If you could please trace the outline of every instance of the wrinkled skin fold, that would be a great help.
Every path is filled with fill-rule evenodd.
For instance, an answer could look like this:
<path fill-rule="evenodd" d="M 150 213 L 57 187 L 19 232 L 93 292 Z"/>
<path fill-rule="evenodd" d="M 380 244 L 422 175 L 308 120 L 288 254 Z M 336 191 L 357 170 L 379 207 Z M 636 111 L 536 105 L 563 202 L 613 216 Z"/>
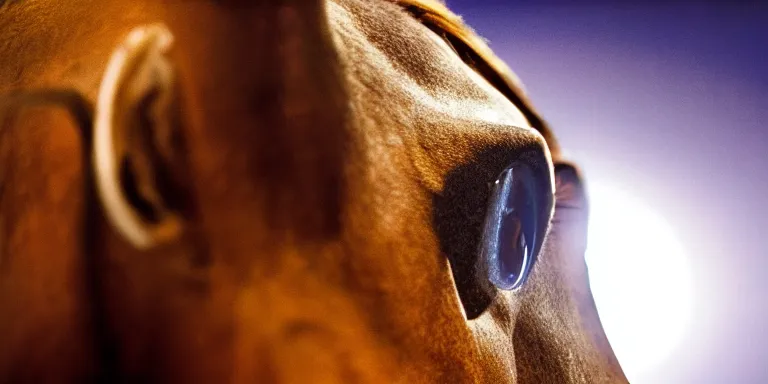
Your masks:
<path fill-rule="evenodd" d="M 564 161 L 550 131 L 532 113 L 523 94 L 500 90 L 498 82 L 463 60 L 462 49 L 415 17 L 412 1 L 354 0 L 315 1 L 157 0 L 22 0 L 0 2 L 0 94 L 43 89 L 64 89 L 69 102 L 0 103 L 5 112 L 0 131 L 0 383 L 55 382 L 350 383 L 627 383 L 601 328 L 588 285 L 585 261 L 587 204 L 578 171 Z M 119 178 L 127 203 L 150 224 L 171 211 L 181 222 L 180 232 L 142 250 L 119 232 L 94 194 L 90 130 L 71 106 L 94 107 L 109 57 L 135 27 L 160 22 L 175 38 L 166 56 L 173 69 L 173 87 L 147 87 L 146 95 L 124 102 L 115 120 L 126 137 Z M 513 161 L 529 161 L 555 177 L 555 208 L 543 248 L 529 280 L 519 291 L 498 291 L 476 272 L 477 254 L 491 182 Z M 133 87 L 141 79 L 128 75 L 119 87 Z M 454 32 L 475 36 L 458 23 Z"/>

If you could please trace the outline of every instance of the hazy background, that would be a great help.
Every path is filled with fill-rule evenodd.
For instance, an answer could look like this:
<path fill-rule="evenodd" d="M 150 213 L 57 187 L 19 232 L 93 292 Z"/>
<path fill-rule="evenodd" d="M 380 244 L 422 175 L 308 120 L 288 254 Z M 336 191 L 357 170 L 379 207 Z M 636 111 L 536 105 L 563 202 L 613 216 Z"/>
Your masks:
<path fill-rule="evenodd" d="M 675 227 L 691 260 L 695 296 L 693 322 L 681 346 L 664 365 L 647 374 L 647 382 L 660 384 L 715 383 L 768 383 L 768 333 L 764 319 L 768 312 L 768 255 L 763 246 L 768 224 L 768 153 L 768 9 L 758 2 L 632 1 L 517 1 L 447 0 L 448 5 L 467 20 L 520 76 L 543 115 L 550 121 L 569 155 L 583 166 L 588 180 L 607 180 L 625 187 L 653 206 Z"/>

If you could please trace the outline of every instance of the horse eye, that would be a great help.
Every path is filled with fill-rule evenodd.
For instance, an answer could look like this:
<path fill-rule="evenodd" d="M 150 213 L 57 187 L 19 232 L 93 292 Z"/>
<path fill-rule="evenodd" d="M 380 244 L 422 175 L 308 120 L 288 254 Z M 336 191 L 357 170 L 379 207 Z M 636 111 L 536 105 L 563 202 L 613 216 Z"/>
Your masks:
<path fill-rule="evenodd" d="M 527 165 L 517 164 L 504 170 L 493 185 L 482 238 L 480 259 L 485 265 L 489 280 L 499 289 L 512 290 L 520 287 L 526 280 L 539 252 L 546 227 L 541 225 L 541 211 L 546 202 L 539 202 L 538 183 L 531 169 Z"/>

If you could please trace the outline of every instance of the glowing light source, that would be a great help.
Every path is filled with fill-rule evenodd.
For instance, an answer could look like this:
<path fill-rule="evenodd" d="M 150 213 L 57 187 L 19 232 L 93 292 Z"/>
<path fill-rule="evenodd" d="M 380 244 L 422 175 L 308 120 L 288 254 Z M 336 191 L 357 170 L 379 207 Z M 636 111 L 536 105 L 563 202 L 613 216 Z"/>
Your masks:
<path fill-rule="evenodd" d="M 675 348 L 685 332 L 691 311 L 691 274 L 683 247 L 671 227 L 660 214 L 644 203 L 623 191 L 605 184 L 589 184 L 589 191 L 591 208 L 587 254 L 587 260 L 591 287 L 603 326 L 617 357 L 622 365 L 629 380 L 634 384 L 641 383 L 643 374 L 662 362 Z"/>

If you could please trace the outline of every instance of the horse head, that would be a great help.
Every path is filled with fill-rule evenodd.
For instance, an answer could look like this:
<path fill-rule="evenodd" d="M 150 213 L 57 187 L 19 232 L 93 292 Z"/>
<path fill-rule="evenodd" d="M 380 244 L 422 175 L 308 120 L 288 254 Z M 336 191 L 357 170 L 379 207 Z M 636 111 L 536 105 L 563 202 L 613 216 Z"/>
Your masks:
<path fill-rule="evenodd" d="M 53 1 L 9 0 L 0 5 L 0 145 L 0 382 L 80 382 L 84 381 L 389 383 L 393 382 L 626 383 L 603 331 L 590 293 L 585 262 L 587 203 L 579 171 L 564 159 L 550 129 L 531 104 L 516 77 L 462 21 L 437 0 L 226 0 L 164 1 L 73 0 L 64 5 Z"/>

